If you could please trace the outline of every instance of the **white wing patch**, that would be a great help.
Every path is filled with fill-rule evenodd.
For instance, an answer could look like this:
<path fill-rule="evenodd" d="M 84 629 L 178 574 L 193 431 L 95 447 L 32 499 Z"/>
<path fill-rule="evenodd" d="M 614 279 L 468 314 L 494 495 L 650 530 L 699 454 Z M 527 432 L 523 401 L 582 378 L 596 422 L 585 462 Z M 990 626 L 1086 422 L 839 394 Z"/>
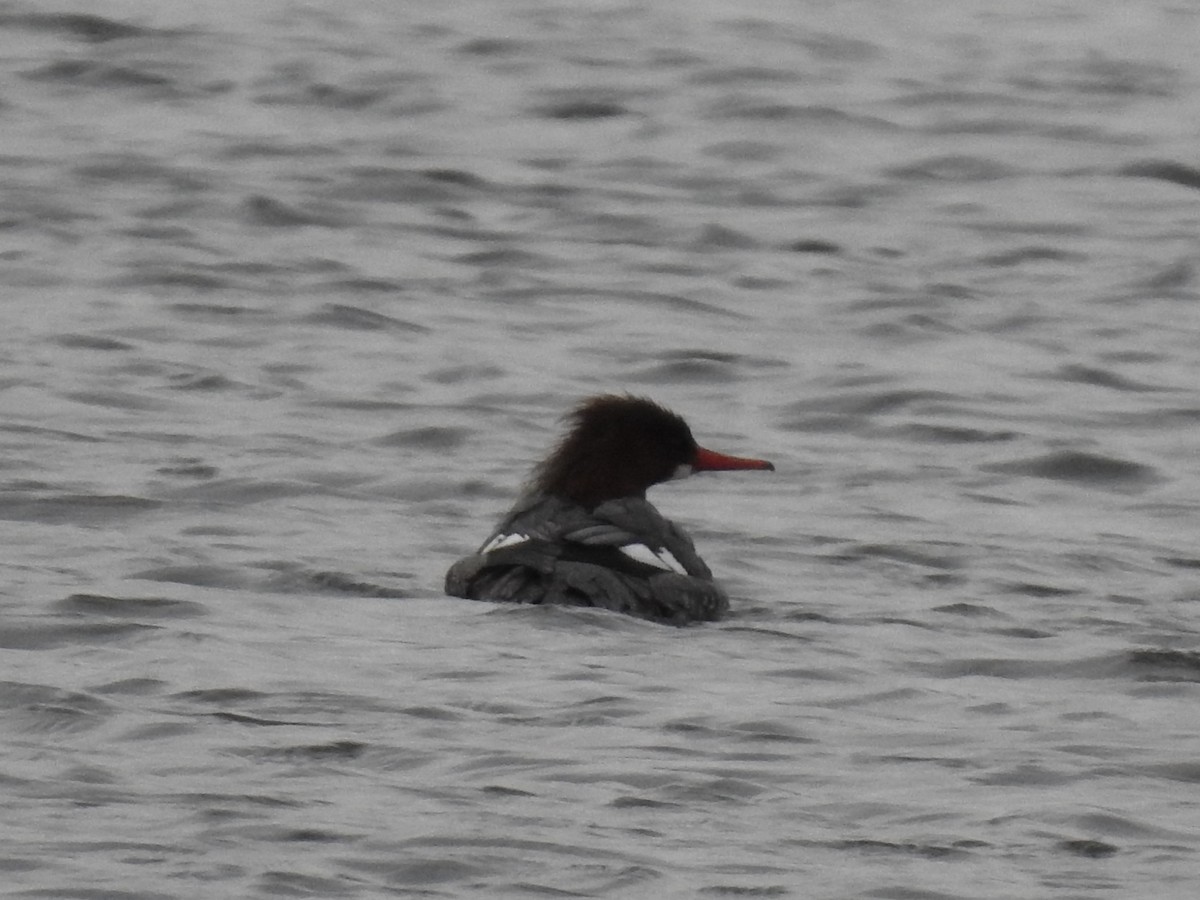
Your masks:
<path fill-rule="evenodd" d="M 662 548 L 656 551 L 641 543 L 623 545 L 618 549 L 630 558 L 638 562 L 680 574 L 685 575 L 688 573 L 668 549 Z"/>
<path fill-rule="evenodd" d="M 510 534 L 499 534 L 495 536 L 490 540 L 480 549 L 479 554 L 485 554 L 500 549 L 513 546 L 527 541 L 531 538 L 527 535 L 516 533 Z"/>

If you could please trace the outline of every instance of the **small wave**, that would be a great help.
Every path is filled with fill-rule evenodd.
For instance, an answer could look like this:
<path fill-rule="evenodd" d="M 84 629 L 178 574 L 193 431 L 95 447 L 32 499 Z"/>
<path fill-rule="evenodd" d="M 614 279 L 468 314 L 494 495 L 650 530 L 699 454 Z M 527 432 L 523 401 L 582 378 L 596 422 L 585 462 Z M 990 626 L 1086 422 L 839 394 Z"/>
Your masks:
<path fill-rule="evenodd" d="M 1011 594 L 1039 599 L 1063 597 L 1081 594 L 1079 589 L 1047 584 L 1024 581 L 1002 583 L 999 589 Z"/>
<path fill-rule="evenodd" d="M 690 246 L 699 250 L 752 249 L 760 246 L 759 241 L 747 234 L 727 226 L 710 223 L 703 226 L 698 233 L 690 242 Z"/>
<path fill-rule="evenodd" d="M 915 180 L 972 183 L 998 180 L 1014 176 L 1017 172 L 1011 167 L 997 161 L 981 157 L 958 155 L 932 157 L 913 163 L 887 169 L 884 174 L 890 177 L 905 180 Z"/>
<path fill-rule="evenodd" d="M 102 724 L 113 714 L 113 708 L 106 702 L 86 694 L 68 691 L 46 685 L 5 681 L 0 683 L 0 718 L 7 734 L 41 734 L 74 733 L 91 730 Z"/>
<path fill-rule="evenodd" d="M 847 111 L 833 106 L 814 105 L 778 100 L 767 96 L 745 95 L 733 95 L 711 103 L 706 113 L 708 119 L 778 123 L 825 128 L 848 126 L 876 131 L 894 131 L 898 128 L 896 124 L 882 117 Z"/>
<path fill-rule="evenodd" d="M 53 342 L 69 349 L 78 349 L 93 350 L 105 352 L 124 351 L 134 350 L 134 345 L 127 342 L 101 336 L 91 335 L 67 334 L 54 337 Z"/>
<path fill-rule="evenodd" d="M 388 331 L 411 334 L 428 334 L 431 330 L 425 326 L 359 307 L 343 304 L 329 303 L 304 318 L 306 322 L 351 330 L 372 331 Z"/>
<path fill-rule="evenodd" d="M 1141 767 L 1137 770 L 1156 777 L 1172 781 L 1194 784 L 1200 784 L 1200 763 L 1189 760 L 1179 762 L 1158 764 Z"/>
<path fill-rule="evenodd" d="M 182 288 L 193 291 L 229 291 L 237 287 L 237 280 L 200 267 L 168 264 L 134 264 L 127 273 L 107 280 L 109 286 L 125 288 Z M 229 314 L 238 314 L 244 312 L 243 308 L 210 304 L 176 304 L 172 307 L 184 311 L 215 310 L 219 309 Z"/>
<path fill-rule="evenodd" d="M 1160 649 L 1144 649 L 1133 651 L 1129 655 L 1129 662 L 1134 672 L 1140 679 L 1150 681 L 1167 681 L 1200 682 L 1200 652 Z"/>
<path fill-rule="evenodd" d="M 817 238 L 802 238 L 785 245 L 783 249 L 796 253 L 831 255 L 839 254 L 843 252 L 842 246 L 834 242 Z"/>
<path fill-rule="evenodd" d="M 1200 407 L 1185 406 L 1154 409 L 1152 408 L 1112 414 L 1109 421 L 1114 425 L 1135 430 L 1152 429 L 1192 429 L 1200 419 Z"/>
<path fill-rule="evenodd" d="M 969 618 L 1007 618 L 1005 615 L 992 607 L 983 604 L 963 602 L 953 603 L 935 607 L 930 611 Z"/>
<path fill-rule="evenodd" d="M 263 872 L 255 879 L 253 891 L 263 896 L 274 897 L 311 897 L 336 898 L 350 896 L 346 876 L 339 874 L 330 876 L 316 875 L 310 873 L 272 869 Z M 329 833 L 313 829 L 282 831 L 278 840 L 311 842 L 309 835 L 324 835 Z M 346 841 L 351 840 L 342 836 L 332 836 L 327 840 Z M 261 834 L 250 840 L 261 840 Z M 131 897 L 127 900 L 141 900 L 141 898 Z M 315 838 L 323 841 L 327 838 Z"/>
<path fill-rule="evenodd" d="M 251 586 L 252 580 L 248 575 L 228 567 L 198 564 L 193 565 L 166 566 L 138 571 L 128 576 L 132 579 L 188 585 L 200 587 L 227 588 L 245 588 Z"/>
<path fill-rule="evenodd" d="M 1141 290 L 1148 291 L 1168 296 L 1186 297 L 1190 298 L 1195 295 L 1189 292 L 1194 289 L 1196 278 L 1195 267 L 1191 259 L 1181 259 L 1164 266 L 1150 276 L 1139 281 L 1135 286 Z"/>
<path fill-rule="evenodd" d="M 242 202 L 242 218 L 251 225 L 276 228 L 315 226 L 330 228 L 340 228 L 355 224 L 345 217 L 331 212 L 310 212 L 264 195 L 251 195 Z"/>
<path fill-rule="evenodd" d="M 901 544 L 855 544 L 831 554 L 826 558 L 840 562 L 853 562 L 871 559 L 880 559 L 937 569 L 952 570 L 962 568 L 963 562 L 958 556 L 951 554 L 932 553 L 925 549 Z"/>
<path fill-rule="evenodd" d="M 916 667 L 936 677 L 948 678 L 979 677 L 1022 680 L 1027 679 L 1062 677 L 1072 677 L 1085 678 L 1110 676 L 1119 672 L 1120 660 L 1114 657 L 1093 658 L 1071 661 L 1049 661 L 1038 659 L 1002 658 L 979 658 L 953 659 Z"/>
<path fill-rule="evenodd" d="M 828 842 L 824 846 L 837 850 L 846 850 L 860 853 L 875 854 L 891 854 L 932 859 L 943 859 L 965 856 L 971 847 L 941 844 L 906 843 L 869 839 L 851 839 Z"/>
<path fill-rule="evenodd" d="M 727 309 L 680 295 L 641 290 L 620 291 L 597 288 L 545 287 L 528 287 L 504 289 L 491 292 L 491 296 L 508 301 L 519 302 L 532 302 L 549 301 L 557 305 L 569 303 L 583 303 L 593 307 L 602 304 L 609 309 L 624 305 L 698 315 L 715 316 L 749 321 L 752 317 L 732 309 Z"/>
<path fill-rule="evenodd" d="M 614 118 L 631 114 L 631 108 L 624 102 L 604 97 L 578 96 L 566 96 L 535 105 L 532 109 L 533 114 L 546 119 L 573 121 Z"/>
<path fill-rule="evenodd" d="M 1022 764 L 1016 766 L 973 777 L 969 780 L 979 785 L 1029 787 L 1034 786 L 1048 787 L 1071 784 L 1089 777 L 1086 773 L 1057 771 L 1044 766 L 1033 764 Z"/>
<path fill-rule="evenodd" d="M 150 412 L 162 412 L 172 408 L 172 404 L 152 396 L 113 390 L 69 391 L 63 395 L 72 401 L 90 406 Z"/>
<path fill-rule="evenodd" d="M 405 289 L 405 284 L 401 280 L 381 277 L 373 277 L 365 276 L 351 276 L 332 280 L 326 283 L 316 285 L 314 290 L 318 293 L 330 292 L 360 294 L 385 294 L 393 296 L 401 293 Z"/>
<path fill-rule="evenodd" d="M 705 67 L 688 78 L 689 83 L 700 85 L 731 86 L 752 84 L 764 85 L 794 83 L 802 78 L 799 73 L 791 69 L 757 65 L 723 66 L 718 65 Z"/>
<path fill-rule="evenodd" d="M 554 604 L 538 605 L 503 603 L 485 603 L 480 606 L 489 607 L 485 616 L 516 620 L 550 631 L 577 634 L 623 632 L 638 633 L 666 627 L 657 623 L 594 607 L 571 607 Z M 596 680 L 602 680 L 603 676 L 597 673 Z"/>
<path fill-rule="evenodd" d="M 101 154 L 74 168 L 75 175 L 85 180 L 105 183 L 158 185 L 171 190 L 193 192 L 210 188 L 209 179 L 197 170 L 182 167 L 139 153 L 127 152 Z"/>
<path fill-rule="evenodd" d="M 460 882 L 465 884 L 480 883 L 494 873 L 490 867 L 496 864 L 495 855 L 490 853 L 477 855 L 478 863 L 449 858 L 433 857 L 421 858 L 415 854 L 404 853 L 399 859 L 383 860 L 372 857 L 356 858 L 352 856 L 343 856 L 339 862 L 342 867 L 358 874 L 355 881 L 365 877 L 379 879 L 387 888 L 387 893 L 432 895 L 434 885 Z"/>
<path fill-rule="evenodd" d="M 321 486 L 310 482 L 275 480 L 258 480 L 246 478 L 223 478 L 167 489 L 162 494 L 172 499 L 211 504 L 227 504 L 239 506 L 286 498 L 307 496 L 327 492 Z"/>
<path fill-rule="evenodd" d="M 1067 839 L 1059 842 L 1058 847 L 1072 855 L 1095 859 L 1106 858 L 1116 855 L 1119 851 L 1119 847 L 1109 843 L 1092 839 Z"/>
<path fill-rule="evenodd" d="M 1193 570 L 1200 569 L 1200 557 L 1190 556 L 1160 556 L 1156 557 L 1159 561 L 1178 568 Z"/>
<path fill-rule="evenodd" d="M 507 374 L 505 370 L 495 365 L 479 363 L 469 363 L 436 369 L 427 374 L 426 379 L 432 383 L 447 385 L 478 382 L 490 385 Z"/>
<path fill-rule="evenodd" d="M 146 88 L 165 89 L 173 86 L 173 80 L 166 75 L 144 68 L 91 60 L 73 59 L 57 61 L 23 73 L 23 77 L 31 81 L 52 82 L 103 88 Z"/>
<path fill-rule="evenodd" d="M 0 423 L 0 433 L 24 435 L 76 442 L 87 443 L 104 443 L 104 439 L 81 433 L 53 428 L 12 423 Z M 0 493 L 0 508 L 2 508 L 3 493 Z M 38 487 L 46 487 L 48 486 L 39 482 Z"/>
<path fill-rule="evenodd" d="M 164 505 L 161 501 L 126 495 L 108 495 L 68 494 L 45 497 L 30 497 L 20 492 L 8 492 L 0 497 L 0 520 L 36 522 L 51 524 L 104 524 L 159 509 Z"/>
<path fill-rule="evenodd" d="M 218 373 L 186 372 L 170 376 L 170 389 L 182 391 L 214 392 L 243 389 L 247 386 Z"/>
<path fill-rule="evenodd" d="M 272 695 L 263 692 L 246 688 L 208 688 L 180 692 L 172 695 L 173 699 L 181 700 L 189 703 L 212 704 L 225 704 L 251 702 L 261 700 Z"/>
<path fill-rule="evenodd" d="M 159 597 L 117 597 L 89 594 L 73 594 L 51 605 L 51 609 L 62 614 L 136 619 L 191 618 L 207 615 L 208 609 L 199 603 Z"/>
<path fill-rule="evenodd" d="M 24 650 L 41 650 L 77 646 L 99 646 L 119 643 L 155 630 L 158 626 L 135 622 L 96 622 L 73 624 L 20 624 L 0 625 L 0 648 Z"/>
<path fill-rule="evenodd" d="M 402 429 L 372 440 L 373 445 L 388 447 L 402 447 L 426 451 L 450 451 L 465 445 L 474 433 L 474 429 L 451 426 L 426 426 L 424 427 Z"/>
<path fill-rule="evenodd" d="M 466 41 L 458 46 L 457 52 L 471 56 L 492 57 L 511 56 L 527 52 L 531 49 L 531 43 L 515 38 L 485 37 L 487 38 L 474 38 Z"/>
<path fill-rule="evenodd" d="M 981 257 L 979 262 L 983 265 L 1001 268 L 1012 267 L 1032 262 L 1061 262 L 1078 263 L 1085 262 L 1088 258 L 1086 254 L 1070 251 L 1048 246 L 1028 246 Z"/>
<path fill-rule="evenodd" d="M 737 380 L 739 375 L 733 367 L 711 360 L 692 359 L 669 362 L 631 373 L 628 377 L 634 382 L 649 384 L 694 384 L 699 383 L 716 384 L 729 383 Z"/>
<path fill-rule="evenodd" d="M 1058 451 L 1040 456 L 981 466 L 983 471 L 1029 476 L 1090 486 L 1112 488 L 1142 488 L 1165 480 L 1154 467 L 1110 456 L 1076 451 Z"/>
<path fill-rule="evenodd" d="M 358 760 L 370 746 L 362 741 L 346 740 L 339 740 L 323 744 L 238 748 L 235 752 L 239 755 L 251 757 L 257 760 L 267 760 L 297 763 L 319 763 L 342 762 Z"/>
<path fill-rule="evenodd" d="M 1172 161 L 1147 160 L 1129 164 L 1118 169 L 1118 174 L 1130 177 L 1146 178 L 1163 181 L 1194 189 L 1200 189 L 1200 168 L 1195 167 Z"/>
<path fill-rule="evenodd" d="M 156 678 L 142 677 L 134 677 L 104 684 L 91 688 L 95 693 L 107 695 L 130 696 L 145 696 L 161 694 L 167 687 L 167 682 Z"/>
<path fill-rule="evenodd" d="M 373 583 L 341 573 L 333 572 L 315 572 L 306 577 L 312 589 L 318 591 L 330 591 L 364 597 L 404 599 L 416 596 L 412 591 Z"/>
<path fill-rule="evenodd" d="M 66 37 L 91 43 L 99 43 L 141 37 L 157 33 L 150 29 L 125 22 L 96 15 L 80 13 L 65 13 L 51 14 L 6 12 L 0 15 L 0 27 L 15 28 L 58 34 Z"/>
<path fill-rule="evenodd" d="M 463 200 L 492 192 L 493 188 L 489 182 L 469 172 L 457 170 L 429 169 L 411 169 L 395 167 L 357 167 L 349 170 L 341 181 L 328 189 L 327 194 L 337 199 L 383 203 L 445 203 Z"/>
<path fill-rule="evenodd" d="M 549 254 L 533 252 L 514 247 L 501 246 L 489 249 L 468 252 L 451 257 L 452 261 L 459 264 L 489 268 L 519 268 L 525 270 L 548 270 L 558 268 L 560 264 L 559 260 Z"/>
<path fill-rule="evenodd" d="M 1139 393 L 1165 391 L 1172 389 L 1128 379 L 1109 370 L 1095 367 L 1073 364 L 1064 366 L 1050 377 L 1067 382 L 1079 383 L 1126 392 Z"/>
<path fill-rule="evenodd" d="M 889 432 L 904 437 L 925 442 L 951 444 L 994 443 L 1011 441 L 1023 436 L 1019 432 L 1008 430 L 992 430 L 962 426 L 952 426 L 921 423 L 913 423 L 898 426 Z"/>
<path fill-rule="evenodd" d="M 730 162 L 768 162 L 777 159 L 786 152 L 786 148 L 778 143 L 755 140 L 732 140 L 721 141 L 705 147 L 702 152 L 706 155 L 715 157 Z"/>
<path fill-rule="evenodd" d="M 968 676 L 977 676 L 1007 679 L 1072 678 L 1085 679 L 1113 679 L 1143 682 L 1200 682 L 1200 652 L 1159 649 L 1138 649 L 1130 651 L 1071 659 L 1001 658 L 996 657 L 953 659 L 916 667 L 935 676 L 952 678 Z"/>
<path fill-rule="evenodd" d="M 1180 83 L 1181 74 L 1178 69 L 1158 62 L 1115 57 L 1099 51 L 1093 50 L 1081 58 L 1044 59 L 1024 68 L 1009 80 L 1014 87 L 1031 91 L 1038 96 L 1056 93 L 1126 97 L 1169 97 L 1175 94 Z"/>
<path fill-rule="evenodd" d="M 399 71 L 383 71 L 342 76 L 335 80 L 323 77 L 310 66 L 299 61 L 278 66 L 270 74 L 259 81 L 253 102 L 266 106 L 286 106 L 341 110 L 360 110 L 383 105 L 397 115 L 427 113 L 443 108 L 443 102 L 429 89 L 424 80 Z"/>
<path fill-rule="evenodd" d="M 954 401 L 960 398 L 948 392 L 907 389 L 885 389 L 881 390 L 864 390 L 818 396 L 792 403 L 784 408 L 785 415 L 832 414 L 857 417 L 875 415 L 912 407 L 927 408 L 927 404 Z"/>

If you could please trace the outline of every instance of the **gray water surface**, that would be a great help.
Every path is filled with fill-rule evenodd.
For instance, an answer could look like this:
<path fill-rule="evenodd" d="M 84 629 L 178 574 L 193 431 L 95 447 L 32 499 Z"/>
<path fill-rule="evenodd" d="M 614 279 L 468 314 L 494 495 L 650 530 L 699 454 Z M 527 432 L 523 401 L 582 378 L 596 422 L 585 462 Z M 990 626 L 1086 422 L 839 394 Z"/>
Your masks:
<path fill-rule="evenodd" d="M 0 878 L 6 896 L 128 900 L 211 897 L 996 898 L 1190 898 L 1200 882 L 1200 474 L 1195 446 L 1200 435 L 1200 12 L 1189 3 L 508 3 L 102 2 L 0 5 L 0 317 Z M 441 597 L 444 568 L 482 541 L 579 397 L 610 390 L 647 394 L 684 414 L 706 447 L 774 460 L 778 471 L 699 477 L 653 490 L 658 508 L 686 526 L 734 600 L 720 625 L 675 630 L 598 611 L 502 607 Z"/>

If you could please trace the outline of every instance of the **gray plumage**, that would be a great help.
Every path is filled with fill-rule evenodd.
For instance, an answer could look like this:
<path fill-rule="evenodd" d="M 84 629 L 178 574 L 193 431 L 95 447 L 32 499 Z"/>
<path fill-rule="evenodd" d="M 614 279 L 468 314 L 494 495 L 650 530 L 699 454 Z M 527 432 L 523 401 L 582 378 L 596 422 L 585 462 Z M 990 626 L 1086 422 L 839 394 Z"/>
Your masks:
<path fill-rule="evenodd" d="M 571 427 L 543 462 L 534 469 L 529 489 L 475 554 L 456 562 L 446 575 L 446 593 L 477 600 L 599 607 L 673 625 L 716 620 L 726 612 L 730 603 L 684 531 L 663 517 L 644 497 L 650 486 L 701 471 L 774 470 L 767 460 L 726 455 L 699 446 L 683 418 L 646 398 L 608 394 L 584 399 L 566 417 Z"/>
<path fill-rule="evenodd" d="M 523 496 L 476 553 L 457 561 L 446 575 L 445 590 L 450 595 L 477 600 L 598 607 L 675 625 L 719 619 L 728 609 L 728 597 L 716 583 L 685 532 L 664 517 L 643 497 L 627 497 L 605 501 L 590 509 L 568 499 L 536 492 Z M 686 575 L 633 558 L 619 548 L 640 545 L 677 562 Z M 496 540 L 512 535 L 510 542 Z"/>

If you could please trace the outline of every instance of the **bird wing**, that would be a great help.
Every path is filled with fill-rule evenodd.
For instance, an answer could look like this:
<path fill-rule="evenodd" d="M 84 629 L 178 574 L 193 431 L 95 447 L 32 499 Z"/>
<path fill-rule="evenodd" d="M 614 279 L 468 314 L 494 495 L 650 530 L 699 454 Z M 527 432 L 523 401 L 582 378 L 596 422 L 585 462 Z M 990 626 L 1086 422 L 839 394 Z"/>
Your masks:
<path fill-rule="evenodd" d="M 557 497 L 537 494 L 521 499 L 475 554 L 456 562 L 447 574 L 446 592 L 455 596 L 522 602 L 592 605 L 676 624 L 702 619 L 717 619 L 728 609 L 728 600 L 682 530 L 661 515 L 649 502 L 638 497 L 609 501 L 590 510 Z"/>

